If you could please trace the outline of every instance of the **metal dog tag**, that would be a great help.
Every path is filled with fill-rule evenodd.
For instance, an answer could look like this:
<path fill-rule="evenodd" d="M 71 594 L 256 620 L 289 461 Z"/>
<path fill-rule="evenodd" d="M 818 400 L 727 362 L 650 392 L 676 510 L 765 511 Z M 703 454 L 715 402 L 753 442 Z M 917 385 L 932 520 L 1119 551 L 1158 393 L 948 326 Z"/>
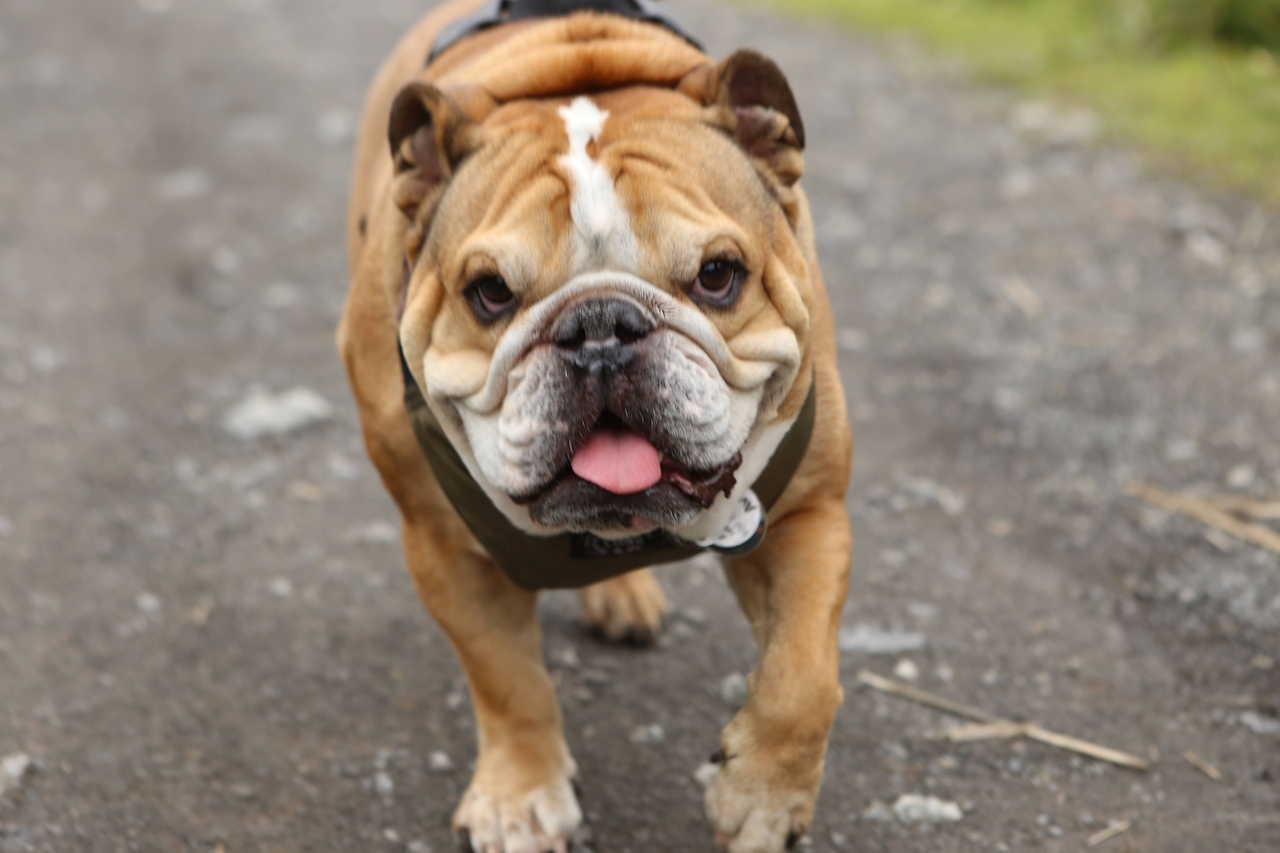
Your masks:
<path fill-rule="evenodd" d="M 755 549 L 764 538 L 767 525 L 766 515 L 761 503 L 754 491 L 748 490 L 742 496 L 727 525 L 713 536 L 697 541 L 697 545 L 728 555 L 738 555 L 745 554 Z"/>

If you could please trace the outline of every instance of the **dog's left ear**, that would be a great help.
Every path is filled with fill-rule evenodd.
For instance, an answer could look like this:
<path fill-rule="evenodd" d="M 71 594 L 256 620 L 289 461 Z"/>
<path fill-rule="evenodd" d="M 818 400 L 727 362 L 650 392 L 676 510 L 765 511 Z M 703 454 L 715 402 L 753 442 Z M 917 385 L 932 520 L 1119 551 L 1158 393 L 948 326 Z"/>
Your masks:
<path fill-rule="evenodd" d="M 396 203 L 407 216 L 414 218 L 421 204 L 450 179 L 463 160 L 481 146 L 481 128 L 449 94 L 430 84 L 415 82 L 403 87 L 394 101 L 390 114 L 388 138 L 396 172 L 394 195 Z"/>
<path fill-rule="evenodd" d="M 744 151 L 768 170 L 785 187 L 793 186 L 803 174 L 804 127 L 795 99 L 785 75 L 772 60 L 753 50 L 740 50 L 718 64 L 702 66 L 689 73 L 679 85 L 679 91 L 710 107 L 720 107 L 727 123 Z"/>

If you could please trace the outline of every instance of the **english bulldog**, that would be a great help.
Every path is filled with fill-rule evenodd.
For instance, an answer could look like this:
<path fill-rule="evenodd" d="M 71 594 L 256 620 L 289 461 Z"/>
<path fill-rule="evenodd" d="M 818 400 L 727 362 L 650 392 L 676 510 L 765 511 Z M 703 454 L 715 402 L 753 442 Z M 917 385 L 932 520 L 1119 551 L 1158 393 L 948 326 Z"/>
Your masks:
<path fill-rule="evenodd" d="M 816 256 L 812 218 L 801 184 L 805 131 L 788 82 L 773 61 L 745 49 L 715 62 L 648 0 L 562 2 L 458 0 L 439 7 L 411 30 L 383 66 L 370 90 L 358 142 L 348 219 L 351 285 L 338 336 L 370 456 L 401 512 L 404 552 L 417 592 L 450 639 L 468 680 L 479 732 L 476 771 L 452 821 L 464 849 L 484 853 L 566 851 L 583 820 L 556 696 L 542 659 L 536 610 L 537 588 L 580 584 L 584 623 L 613 639 L 652 637 L 660 628 L 667 602 L 648 566 L 716 550 L 760 648 L 746 704 L 722 733 L 705 804 L 717 845 L 735 853 L 777 853 L 801 839 L 812 819 L 830 727 L 842 698 L 836 637 L 850 566 L 851 538 L 844 500 L 853 455 L 829 306 Z"/>

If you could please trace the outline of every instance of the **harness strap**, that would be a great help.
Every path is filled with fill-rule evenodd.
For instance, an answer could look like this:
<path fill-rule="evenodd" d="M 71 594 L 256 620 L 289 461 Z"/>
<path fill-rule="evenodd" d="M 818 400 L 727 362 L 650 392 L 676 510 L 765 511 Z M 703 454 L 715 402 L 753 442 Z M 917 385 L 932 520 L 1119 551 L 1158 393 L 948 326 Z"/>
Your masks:
<path fill-rule="evenodd" d="M 674 17 L 650 0 L 490 0 L 478 10 L 451 23 L 441 31 L 434 44 L 428 58 L 428 64 L 445 50 L 469 36 L 488 28 L 512 21 L 559 17 L 582 11 L 604 12 L 661 26 L 680 36 L 700 51 L 703 46 L 680 25 Z"/>
<path fill-rule="evenodd" d="M 526 590 L 579 588 L 641 568 L 686 560 L 706 549 L 679 539 L 661 529 L 623 540 L 606 540 L 587 533 L 566 533 L 545 537 L 531 535 L 515 527 L 475 480 L 430 409 L 400 349 L 406 409 L 416 437 L 445 494 L 478 541 L 513 582 Z M 790 482 L 808 449 L 816 418 L 816 379 L 796 420 L 752 488 L 766 510 L 772 507 Z"/>

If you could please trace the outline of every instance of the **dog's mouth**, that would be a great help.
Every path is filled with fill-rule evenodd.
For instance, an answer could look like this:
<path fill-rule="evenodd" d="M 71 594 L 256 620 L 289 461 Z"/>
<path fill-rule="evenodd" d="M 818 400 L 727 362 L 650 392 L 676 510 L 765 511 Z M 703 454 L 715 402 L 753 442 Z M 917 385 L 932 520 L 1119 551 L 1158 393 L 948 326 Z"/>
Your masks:
<path fill-rule="evenodd" d="M 743 460 L 740 453 L 712 470 L 693 470 L 663 452 L 614 413 L 607 410 L 571 455 L 570 463 L 543 488 L 532 494 L 515 498 L 516 503 L 527 506 L 535 523 L 550 527 L 568 527 L 581 530 L 629 530 L 641 533 L 654 527 L 688 523 L 701 511 L 710 507 L 721 493 L 728 497 L 736 484 L 735 473 Z"/>

